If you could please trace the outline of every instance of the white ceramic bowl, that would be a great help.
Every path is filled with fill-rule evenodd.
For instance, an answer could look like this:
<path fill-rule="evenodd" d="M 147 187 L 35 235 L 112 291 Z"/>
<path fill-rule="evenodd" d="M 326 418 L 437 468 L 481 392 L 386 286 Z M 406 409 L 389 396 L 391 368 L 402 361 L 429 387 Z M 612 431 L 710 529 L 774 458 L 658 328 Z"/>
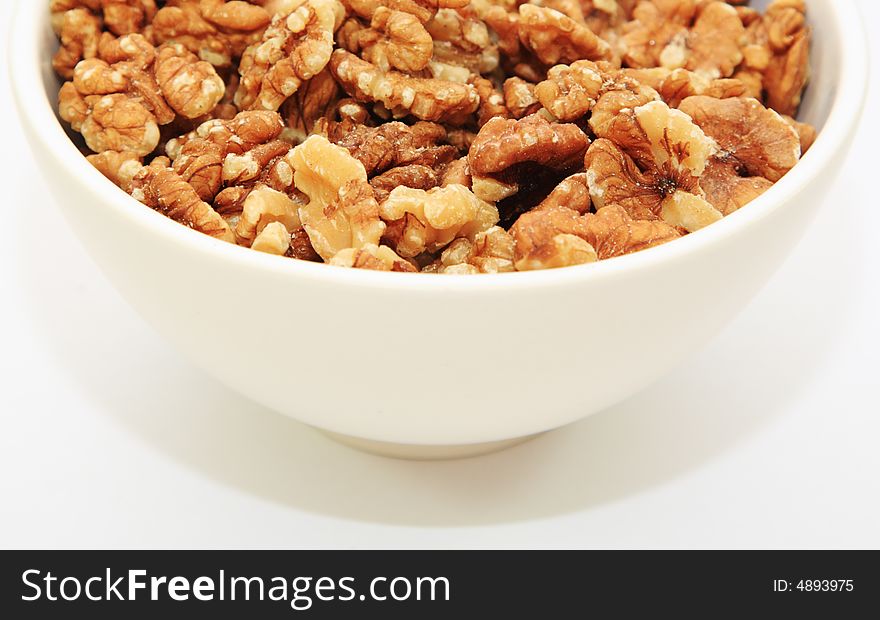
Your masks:
<path fill-rule="evenodd" d="M 366 448 L 404 456 L 459 456 L 493 449 L 572 422 L 604 409 L 644 388 L 708 342 L 751 299 L 781 263 L 825 199 L 858 123 L 867 86 L 867 52 L 861 22 L 853 0 L 807 0 L 814 31 L 813 75 L 801 116 L 821 128 L 817 142 L 800 163 L 764 196 L 715 225 L 661 247 L 591 265 L 539 272 L 474 276 L 409 275 L 344 269 L 280 258 L 229 245 L 183 227 L 131 199 L 95 171 L 69 140 L 54 112 L 58 84 L 49 64 L 56 42 L 49 25 L 46 2 L 20 0 L 10 44 L 11 76 L 22 122 L 46 180 L 82 243 L 119 291 L 143 317 L 193 361 L 236 390 L 269 407 Z"/>

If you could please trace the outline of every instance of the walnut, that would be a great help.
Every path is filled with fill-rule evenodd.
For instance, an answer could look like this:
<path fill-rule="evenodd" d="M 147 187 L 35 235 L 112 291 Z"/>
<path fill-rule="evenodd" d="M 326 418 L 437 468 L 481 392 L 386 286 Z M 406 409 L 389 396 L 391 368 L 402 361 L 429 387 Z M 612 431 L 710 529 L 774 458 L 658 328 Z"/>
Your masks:
<path fill-rule="evenodd" d="M 581 60 L 568 65 L 562 64 L 553 67 L 548 71 L 547 79 L 535 85 L 535 95 L 542 105 L 557 118 L 564 121 L 571 121 L 584 116 L 592 109 L 608 81 L 608 76 L 593 61 Z"/>
<path fill-rule="evenodd" d="M 393 168 L 373 178 L 369 181 L 378 202 L 384 201 L 395 187 L 402 186 L 418 189 L 427 190 L 438 186 L 442 183 L 440 173 L 432 168 L 421 164 L 411 164 Z"/>
<path fill-rule="evenodd" d="M 413 264 L 397 255 L 391 248 L 383 245 L 368 244 L 358 249 L 348 248 L 340 251 L 330 260 L 329 264 L 337 266 L 362 269 L 368 269 L 377 271 L 414 272 L 418 271 Z"/>
<path fill-rule="evenodd" d="M 535 84 L 526 81 L 518 77 L 510 77 L 503 83 L 504 105 L 512 117 L 520 119 L 536 112 L 541 108 L 541 104 L 537 98 L 535 90 Z"/>
<path fill-rule="evenodd" d="M 515 245 L 512 235 L 499 226 L 494 226 L 488 230 L 476 234 L 473 240 L 466 238 L 457 238 L 444 249 L 439 259 L 425 267 L 422 271 L 427 273 L 456 274 L 466 275 L 484 273 L 501 273 L 514 271 L 514 249 Z"/>
<path fill-rule="evenodd" d="M 287 246 L 278 254 L 283 254 L 289 249 L 290 233 L 302 227 L 298 211 L 299 206 L 285 194 L 274 190 L 261 184 L 250 193 L 244 203 L 242 213 L 236 224 L 234 232 L 236 241 L 239 245 L 251 246 L 269 224 L 278 223 L 284 227 L 287 234 Z"/>
<path fill-rule="evenodd" d="M 552 207 L 544 209 L 537 209 L 521 215 L 510 230 L 515 242 L 515 266 L 518 271 L 524 271 L 555 268 L 583 264 L 597 261 L 598 257 L 594 248 L 586 239 L 586 219 L 576 211 L 563 207 Z"/>
<path fill-rule="evenodd" d="M 329 70 L 325 69 L 314 77 L 303 84 L 292 97 L 285 102 L 280 110 L 286 125 L 298 144 L 314 131 L 317 122 L 327 114 L 339 98 L 341 91 Z"/>
<path fill-rule="evenodd" d="M 559 207 L 564 207 L 575 211 L 580 214 L 588 213 L 592 207 L 587 173 L 575 173 L 561 181 L 553 191 L 538 205 L 537 210 L 544 210 Z"/>
<path fill-rule="evenodd" d="M 432 73 L 435 78 L 444 78 L 443 71 L 464 70 L 464 74 L 489 74 L 496 70 L 499 64 L 499 49 L 492 41 L 487 24 L 467 9 L 454 10 L 447 8 L 439 9 L 436 14 L 425 26 L 433 41 L 433 58 L 431 64 Z M 466 81 L 467 75 L 463 79 L 454 81 Z"/>
<path fill-rule="evenodd" d="M 414 78 L 395 71 L 386 72 L 344 50 L 337 49 L 332 55 L 330 62 L 331 71 L 347 93 L 358 102 L 380 102 L 397 117 L 411 115 L 422 120 L 446 122 L 455 125 L 463 124 L 478 107 L 480 100 L 476 90 L 469 85 L 434 79 Z"/>
<path fill-rule="evenodd" d="M 286 255 L 290 249 L 291 237 L 290 233 L 282 223 L 278 222 L 271 222 L 262 230 L 250 246 L 254 250 L 280 256 Z"/>
<path fill-rule="evenodd" d="M 505 118 L 510 118 L 510 113 L 505 105 L 504 96 L 495 86 L 490 80 L 477 76 L 471 76 L 470 83 L 476 88 L 480 101 L 477 117 L 477 124 L 480 128 L 491 119 L 496 117 Z"/>
<path fill-rule="evenodd" d="M 424 69 L 431 59 L 433 51 L 433 41 L 430 34 L 416 17 L 408 13 L 389 9 L 385 7 L 380 7 L 373 13 L 370 28 L 358 31 L 357 41 L 362 53 L 363 58 L 384 71 L 388 71 L 392 68 L 406 72 L 415 72 Z"/>
<path fill-rule="evenodd" d="M 132 179 L 140 170 L 142 166 L 142 159 L 138 154 L 131 152 L 106 151 L 102 153 L 88 156 L 88 161 L 107 178 L 126 192 L 130 192 Z"/>
<path fill-rule="evenodd" d="M 573 124 L 553 123 L 540 114 L 534 114 L 520 120 L 494 118 L 482 127 L 470 149 L 468 156 L 470 168 L 474 174 L 483 176 L 498 173 L 523 162 L 531 162 L 551 168 L 563 170 L 582 160 L 590 141 L 580 128 Z"/>
<path fill-rule="evenodd" d="M 453 184 L 427 191 L 400 186 L 394 189 L 379 208 L 380 215 L 389 225 L 385 238 L 389 245 L 404 257 L 415 257 L 426 251 L 435 252 L 443 248 L 458 237 L 473 239 L 476 234 L 489 229 L 499 221 L 499 214 L 494 206 L 477 198 L 470 190 L 463 186 Z"/>
<path fill-rule="evenodd" d="M 609 124 L 607 132 L 590 147 L 585 160 L 592 199 L 598 209 L 614 205 L 623 206 L 634 220 L 661 219 L 692 232 L 722 218 L 721 214 L 705 200 L 698 182 L 710 158 L 718 152 L 717 144 L 702 131 L 686 114 L 670 108 L 663 102 L 656 101 L 623 112 Z"/>
<path fill-rule="evenodd" d="M 209 205 L 201 200 L 189 184 L 185 181 L 170 168 L 164 167 L 161 162 L 155 162 L 149 166 L 144 167 L 133 177 L 131 195 L 144 204 L 189 227 L 211 236 L 230 242 L 234 242 L 234 235 L 226 221 Z"/>
<path fill-rule="evenodd" d="M 176 0 L 159 10 L 152 22 L 153 35 L 158 43 L 173 41 L 182 44 L 202 59 L 217 67 L 230 67 L 248 46 L 258 41 L 271 20 L 271 14 L 262 7 L 237 0 L 226 2 L 222 0 Z"/>
<path fill-rule="evenodd" d="M 90 149 L 98 154 L 107 151 L 132 152 L 139 156 L 144 156 L 152 152 L 158 144 L 160 136 L 159 128 L 155 117 L 143 104 L 122 94 L 98 95 L 82 96 L 70 81 L 63 86 L 59 94 L 59 109 L 62 119 L 70 123 L 73 129 L 81 133 Z"/>
<path fill-rule="evenodd" d="M 197 57 L 180 44 L 168 44 L 159 48 L 156 57 L 156 79 L 168 104 L 179 114 L 187 118 L 196 118 L 207 114 L 213 110 L 225 94 L 225 83 L 216 72 L 213 66 L 203 61 L 198 61 Z"/>
<path fill-rule="evenodd" d="M 428 122 L 418 122 L 410 126 L 400 122 L 389 122 L 376 127 L 368 127 L 359 124 L 353 125 L 345 123 L 333 127 L 328 135 L 331 141 L 344 147 L 358 160 L 363 164 L 368 175 L 380 174 L 397 166 L 420 165 L 436 168 L 453 160 L 458 154 L 457 148 L 442 143 L 448 134 L 442 126 Z"/>
<path fill-rule="evenodd" d="M 696 72 L 710 79 L 730 76 L 743 59 L 740 44 L 745 34 L 745 30 L 737 10 L 724 2 L 708 2 L 704 0 L 642 0 L 635 9 L 633 14 L 634 20 L 623 27 L 623 40 L 626 51 L 624 58 L 630 67 L 665 67 L 670 69 L 683 68 Z"/>
<path fill-rule="evenodd" d="M 72 78 L 74 67 L 82 60 L 96 57 L 101 30 L 101 20 L 84 8 L 77 8 L 61 12 L 58 21 L 58 30 L 61 42 L 61 46 L 53 59 L 53 67 L 60 76 L 66 79 Z"/>
<path fill-rule="evenodd" d="M 519 36 L 522 43 L 535 54 L 540 61 L 548 66 L 560 63 L 568 63 L 583 59 L 596 60 L 611 58 L 611 49 L 608 43 L 598 37 L 588 28 L 576 22 L 558 11 L 529 4 L 524 4 L 519 7 Z"/>
<path fill-rule="evenodd" d="M 800 122 L 790 116 L 782 116 L 795 130 L 798 134 L 801 146 L 801 152 L 802 154 L 806 153 L 816 140 L 818 134 L 816 128 L 808 123 Z"/>
<path fill-rule="evenodd" d="M 239 68 L 241 82 L 234 102 L 241 109 L 255 109 L 276 110 L 308 80 L 320 73 L 327 66 L 333 47 L 333 34 L 339 5 L 337 0 L 310 0 L 286 16 L 277 14 L 259 42 L 252 45 L 244 52 Z"/>
<path fill-rule="evenodd" d="M 620 207 L 611 206 L 599 210 L 594 214 L 586 215 L 586 238 L 595 249 L 600 260 L 636 252 L 669 242 L 681 236 L 680 232 L 674 227 L 660 220 L 633 220 L 626 210 Z"/>
<path fill-rule="evenodd" d="M 715 156 L 709 171 L 700 182 L 709 202 L 726 215 L 745 205 L 768 189 L 797 163 L 801 155 L 801 141 L 796 129 L 776 112 L 763 106 L 756 100 L 748 98 L 715 99 L 710 97 L 700 96 L 685 99 L 679 108 L 716 141 L 720 150 Z"/>
<path fill-rule="evenodd" d="M 703 95 L 720 99 L 746 96 L 748 92 L 748 86 L 739 79 L 722 78 L 718 79 L 709 79 L 698 73 L 682 69 L 677 69 L 670 72 L 655 85 L 651 84 L 670 107 L 678 107 L 683 100 L 692 96 Z"/>
<path fill-rule="evenodd" d="M 458 184 L 470 188 L 472 181 L 469 167 L 467 157 L 463 157 L 449 163 L 444 167 L 440 185 L 445 186 L 452 184 Z"/>
<path fill-rule="evenodd" d="M 239 210 L 252 189 L 261 183 L 279 191 L 288 191 L 293 185 L 293 168 L 286 159 L 291 144 L 278 139 L 282 130 L 282 121 L 277 113 L 265 111 L 247 111 L 228 121 L 212 120 L 204 123 L 191 133 L 169 142 L 166 149 L 173 160 L 173 168 L 186 181 L 191 184 L 201 199 L 210 202 L 224 213 Z"/>
<path fill-rule="evenodd" d="M 470 0 L 346 0 L 346 6 L 359 16 L 366 19 L 371 19 L 377 9 L 383 7 L 408 13 L 417 17 L 422 23 L 426 23 L 441 9 L 449 8 L 453 9 L 465 7 Z"/>
<path fill-rule="evenodd" d="M 379 219 L 379 210 L 363 166 L 342 147 L 334 145 L 322 136 L 313 135 L 293 150 L 291 161 L 295 171 L 294 180 L 296 189 L 309 196 L 308 204 L 300 208 L 300 217 L 316 251 L 325 260 L 330 260 L 341 250 L 349 248 L 359 249 L 368 244 L 378 244 L 386 225 Z"/>

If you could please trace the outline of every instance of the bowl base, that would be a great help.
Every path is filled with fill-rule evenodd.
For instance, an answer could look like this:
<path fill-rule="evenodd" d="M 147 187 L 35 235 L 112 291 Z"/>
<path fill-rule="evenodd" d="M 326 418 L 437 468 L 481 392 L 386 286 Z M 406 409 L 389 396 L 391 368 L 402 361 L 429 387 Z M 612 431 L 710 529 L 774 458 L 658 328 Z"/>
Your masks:
<path fill-rule="evenodd" d="M 543 433 L 494 442 L 456 445 L 425 445 L 390 443 L 365 439 L 321 430 L 322 433 L 337 442 L 360 451 L 384 457 L 407 460 L 448 460 L 461 459 L 484 455 L 507 449 L 524 443 L 539 436 Z"/>

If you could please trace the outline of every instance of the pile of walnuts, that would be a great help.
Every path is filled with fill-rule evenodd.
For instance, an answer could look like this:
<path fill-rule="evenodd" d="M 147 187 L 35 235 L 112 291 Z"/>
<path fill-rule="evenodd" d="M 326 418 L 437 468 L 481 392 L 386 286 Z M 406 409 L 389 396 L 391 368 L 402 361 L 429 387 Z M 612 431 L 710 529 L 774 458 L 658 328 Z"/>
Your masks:
<path fill-rule="evenodd" d="M 705 227 L 754 200 L 793 167 L 815 138 L 814 128 L 794 120 L 809 77 L 810 34 L 804 0 L 774 0 L 762 14 L 740 0 L 51 0 L 52 23 L 61 41 L 52 63 L 65 82 L 59 93 L 59 114 L 81 137 L 80 144 L 94 166 L 138 201 L 202 233 L 267 253 L 349 267 L 391 271 L 466 274 L 544 269 L 587 263 L 652 247 Z"/>

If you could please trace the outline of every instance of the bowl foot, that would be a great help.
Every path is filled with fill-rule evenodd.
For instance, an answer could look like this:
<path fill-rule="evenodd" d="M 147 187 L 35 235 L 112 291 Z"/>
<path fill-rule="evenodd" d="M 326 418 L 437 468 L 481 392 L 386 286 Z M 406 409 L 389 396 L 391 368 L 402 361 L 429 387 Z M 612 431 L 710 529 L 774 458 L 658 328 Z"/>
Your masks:
<path fill-rule="evenodd" d="M 445 460 L 462 459 L 489 454 L 519 445 L 539 436 L 543 433 L 494 442 L 457 445 L 422 445 L 393 443 L 370 440 L 321 430 L 325 435 L 334 440 L 349 447 L 372 454 L 390 458 L 409 460 Z"/>

